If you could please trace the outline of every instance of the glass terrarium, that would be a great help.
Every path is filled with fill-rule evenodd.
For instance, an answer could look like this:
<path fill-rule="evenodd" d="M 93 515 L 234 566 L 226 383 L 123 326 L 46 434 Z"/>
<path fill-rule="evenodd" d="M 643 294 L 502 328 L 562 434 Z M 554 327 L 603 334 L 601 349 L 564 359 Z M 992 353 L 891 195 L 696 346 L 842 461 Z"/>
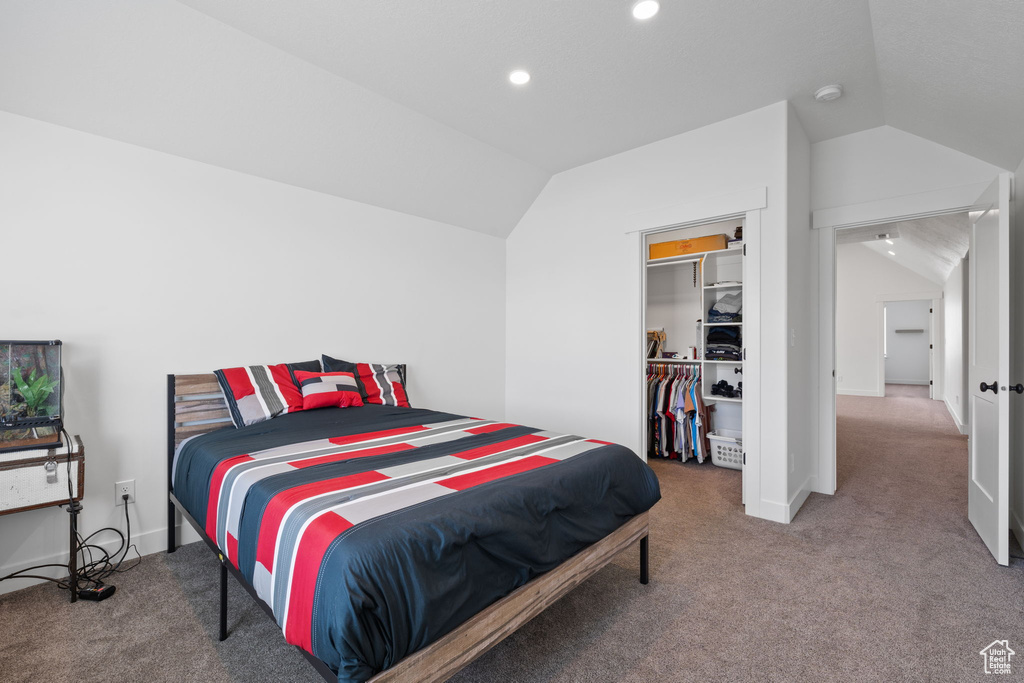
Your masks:
<path fill-rule="evenodd" d="M 60 444 L 60 431 L 62 427 L 62 401 L 61 342 L 57 340 L 44 341 L 0 341 L 0 451 L 50 447 Z"/>

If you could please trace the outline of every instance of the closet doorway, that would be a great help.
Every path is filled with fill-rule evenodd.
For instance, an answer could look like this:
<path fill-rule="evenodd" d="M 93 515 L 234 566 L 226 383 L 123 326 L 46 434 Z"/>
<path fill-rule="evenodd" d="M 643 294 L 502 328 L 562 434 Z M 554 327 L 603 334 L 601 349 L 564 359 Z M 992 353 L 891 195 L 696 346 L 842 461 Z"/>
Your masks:
<path fill-rule="evenodd" d="M 941 397 L 941 387 L 936 387 L 936 365 L 939 355 L 935 353 L 937 344 L 942 348 L 941 333 L 936 337 L 935 321 L 941 314 L 942 298 L 889 301 L 883 302 L 883 388 L 892 385 L 920 387 L 919 394 L 932 398 Z"/>
<path fill-rule="evenodd" d="M 757 358 L 744 339 L 759 339 L 759 275 L 756 233 L 760 218 L 758 211 L 723 219 L 668 227 L 643 233 L 642 298 L 643 371 L 642 376 L 641 441 L 644 458 L 660 458 L 685 463 L 699 477 L 701 468 L 722 468 L 736 472 L 748 514 L 757 514 L 750 503 L 756 496 L 752 450 L 757 450 L 759 437 Z"/>

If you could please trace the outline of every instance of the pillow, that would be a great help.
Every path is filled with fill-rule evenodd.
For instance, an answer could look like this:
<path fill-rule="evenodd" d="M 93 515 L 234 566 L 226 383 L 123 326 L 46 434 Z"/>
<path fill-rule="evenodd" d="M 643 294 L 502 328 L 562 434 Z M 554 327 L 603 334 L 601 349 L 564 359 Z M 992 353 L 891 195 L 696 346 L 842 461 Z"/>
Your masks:
<path fill-rule="evenodd" d="M 354 374 L 350 372 L 331 372 L 325 373 L 297 371 L 295 375 L 302 393 L 302 409 L 307 410 L 325 407 L 339 407 L 343 408 L 362 406 L 363 402 L 358 382 Z"/>
<path fill-rule="evenodd" d="M 404 387 L 398 365 L 386 365 L 358 363 L 358 375 L 365 403 L 406 407 L 410 407 Z"/>
<path fill-rule="evenodd" d="M 357 364 L 342 360 L 333 358 L 326 355 L 322 355 L 321 360 L 324 372 L 330 373 L 335 372 L 348 372 L 352 373 L 358 377 L 358 371 Z"/>
<path fill-rule="evenodd" d="M 358 363 L 353 363 L 322 355 L 322 363 L 326 372 L 353 372 L 357 378 L 364 404 L 393 405 L 403 407 L 410 407 L 404 385 L 405 366 Z"/>
<path fill-rule="evenodd" d="M 222 391 L 235 427 L 240 427 L 258 423 L 280 415 L 303 410 L 303 398 L 295 380 L 295 371 L 320 371 L 319 361 L 307 361 L 302 363 L 245 366 L 214 371 Z"/>

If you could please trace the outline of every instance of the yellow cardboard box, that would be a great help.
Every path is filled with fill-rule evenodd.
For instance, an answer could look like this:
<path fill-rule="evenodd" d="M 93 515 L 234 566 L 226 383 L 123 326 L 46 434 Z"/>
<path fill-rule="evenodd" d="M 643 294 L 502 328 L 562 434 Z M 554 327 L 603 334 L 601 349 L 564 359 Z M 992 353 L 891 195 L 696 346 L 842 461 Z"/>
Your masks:
<path fill-rule="evenodd" d="M 655 259 L 666 258 L 675 256 L 719 250 L 727 248 L 728 236 L 724 234 L 720 234 L 683 240 L 678 240 L 652 244 L 649 247 L 649 259 Z"/>

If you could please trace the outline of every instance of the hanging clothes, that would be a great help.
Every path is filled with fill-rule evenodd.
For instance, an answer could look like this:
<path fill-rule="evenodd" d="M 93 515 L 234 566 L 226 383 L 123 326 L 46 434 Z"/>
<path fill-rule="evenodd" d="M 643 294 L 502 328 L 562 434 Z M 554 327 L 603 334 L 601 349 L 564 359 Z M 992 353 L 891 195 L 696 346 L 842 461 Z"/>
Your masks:
<path fill-rule="evenodd" d="M 661 363 L 649 363 L 647 380 L 649 456 L 686 461 L 691 457 L 702 463 L 710 451 L 706 428 L 709 424 L 708 409 L 701 396 L 701 379 L 699 366 Z"/>

